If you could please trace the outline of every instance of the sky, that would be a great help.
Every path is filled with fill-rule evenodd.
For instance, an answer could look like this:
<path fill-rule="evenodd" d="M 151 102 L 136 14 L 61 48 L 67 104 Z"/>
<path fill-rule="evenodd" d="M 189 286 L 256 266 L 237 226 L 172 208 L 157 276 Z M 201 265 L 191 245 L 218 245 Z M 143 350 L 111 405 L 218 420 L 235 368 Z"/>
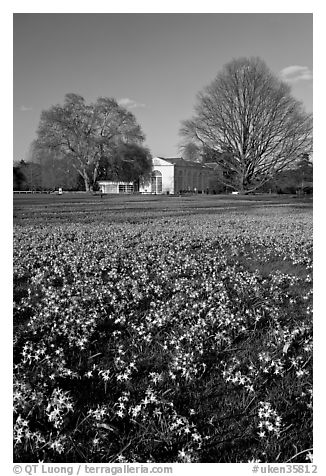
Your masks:
<path fill-rule="evenodd" d="M 62 104 L 67 93 L 75 93 L 84 97 L 86 102 L 92 102 L 102 96 L 115 98 L 135 115 L 146 137 L 145 144 L 154 156 L 180 156 L 179 146 L 181 141 L 179 133 L 182 120 L 188 119 L 193 115 L 197 93 L 212 81 L 225 64 L 236 58 L 258 56 L 264 60 L 273 73 L 289 83 L 294 97 L 302 101 L 307 112 L 312 112 L 313 30 L 313 15 L 308 13 L 146 13 L 92 13 L 14 13 L 13 20 L 13 160 L 28 159 L 30 143 L 35 139 L 41 112 L 56 104 Z"/>

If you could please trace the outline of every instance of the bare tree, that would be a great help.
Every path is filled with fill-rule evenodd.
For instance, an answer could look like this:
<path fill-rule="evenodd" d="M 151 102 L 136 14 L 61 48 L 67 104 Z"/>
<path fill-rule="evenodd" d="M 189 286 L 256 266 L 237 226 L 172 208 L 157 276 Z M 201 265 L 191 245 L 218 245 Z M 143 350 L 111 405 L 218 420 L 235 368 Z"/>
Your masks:
<path fill-rule="evenodd" d="M 143 142 L 144 136 L 133 114 L 118 104 L 113 98 L 99 98 L 95 103 L 87 105 L 83 97 L 75 94 L 67 94 L 63 105 L 52 106 L 49 110 L 43 111 L 37 133 L 38 137 L 34 146 L 42 151 L 52 149 L 58 151 L 61 157 L 67 159 L 84 180 L 86 192 L 92 190 L 97 179 L 99 166 L 101 159 L 109 157 L 116 148 L 122 144 L 139 144 Z"/>
<path fill-rule="evenodd" d="M 281 171 L 294 164 L 302 153 L 310 153 L 312 149 L 312 116 L 304 112 L 302 104 L 291 96 L 290 87 L 273 75 L 261 58 L 241 58 L 228 63 L 214 81 L 199 94 L 194 118 L 183 122 L 181 133 L 187 140 L 195 141 L 204 148 L 218 152 L 215 156 L 224 173 L 224 184 L 240 191 L 253 191 Z M 231 182 L 227 177 L 232 177 Z"/>

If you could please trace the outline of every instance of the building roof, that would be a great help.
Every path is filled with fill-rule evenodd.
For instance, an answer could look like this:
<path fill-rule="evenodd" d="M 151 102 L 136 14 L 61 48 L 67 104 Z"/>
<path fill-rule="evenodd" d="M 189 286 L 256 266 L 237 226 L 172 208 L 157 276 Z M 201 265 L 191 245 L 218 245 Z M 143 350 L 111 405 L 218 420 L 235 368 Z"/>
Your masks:
<path fill-rule="evenodd" d="M 219 165 L 215 162 L 208 162 L 204 164 L 206 165 L 205 166 L 210 168 L 214 168 L 215 169 L 219 167 Z"/>
<path fill-rule="evenodd" d="M 184 159 L 181 157 L 158 157 L 158 158 L 170 163 L 174 165 L 188 167 L 197 167 L 206 168 L 205 165 L 202 164 L 198 162 L 189 161 Z"/>
<path fill-rule="evenodd" d="M 120 180 L 115 181 L 111 180 L 99 180 L 98 183 L 100 185 L 107 185 L 111 184 L 120 185 L 133 185 L 134 182 L 118 181 Z"/>

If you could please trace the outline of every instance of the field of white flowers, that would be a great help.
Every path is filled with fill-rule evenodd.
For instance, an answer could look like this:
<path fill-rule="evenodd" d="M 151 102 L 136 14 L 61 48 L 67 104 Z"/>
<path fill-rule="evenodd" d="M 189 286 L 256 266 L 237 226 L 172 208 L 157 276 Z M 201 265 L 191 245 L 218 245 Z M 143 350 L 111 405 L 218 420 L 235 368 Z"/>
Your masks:
<path fill-rule="evenodd" d="M 231 212 L 145 219 L 136 223 L 95 222 L 91 223 L 17 224 L 14 230 L 14 462 L 220 462 L 308 462 L 312 456 L 312 212 L 271 208 L 260 212 Z"/>

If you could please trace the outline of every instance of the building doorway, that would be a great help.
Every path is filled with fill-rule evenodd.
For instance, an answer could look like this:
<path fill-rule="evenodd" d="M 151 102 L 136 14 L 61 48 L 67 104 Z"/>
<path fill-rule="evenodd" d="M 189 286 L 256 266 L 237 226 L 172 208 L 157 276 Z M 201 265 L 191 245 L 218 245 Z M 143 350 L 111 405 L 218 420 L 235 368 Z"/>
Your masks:
<path fill-rule="evenodd" d="M 151 192 L 155 194 L 162 194 L 162 174 L 160 171 L 154 170 L 151 175 Z"/>

